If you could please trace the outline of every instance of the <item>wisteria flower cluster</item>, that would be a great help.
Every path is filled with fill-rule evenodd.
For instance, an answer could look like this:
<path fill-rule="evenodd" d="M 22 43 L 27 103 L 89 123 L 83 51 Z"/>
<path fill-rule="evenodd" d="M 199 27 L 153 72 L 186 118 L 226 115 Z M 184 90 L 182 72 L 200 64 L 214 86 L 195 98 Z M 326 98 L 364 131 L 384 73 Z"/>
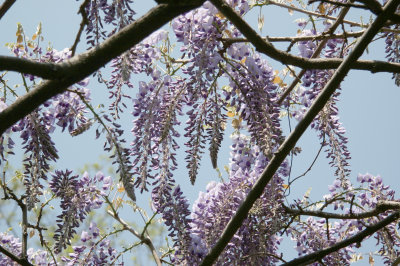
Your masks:
<path fill-rule="evenodd" d="M 112 182 L 111 177 L 105 177 L 100 171 L 91 179 L 86 171 L 80 179 L 78 175 L 71 175 L 73 171 L 60 171 L 56 170 L 50 183 L 50 188 L 57 198 L 61 199 L 60 206 L 62 210 L 61 214 L 57 216 L 57 226 L 59 228 L 55 231 L 54 238 L 56 240 L 55 247 L 55 252 L 58 253 L 67 246 L 70 242 L 80 224 L 91 210 L 100 208 L 103 202 L 101 196 L 105 194 L 110 187 Z M 103 182 L 102 188 L 98 190 L 96 183 Z"/>
<path fill-rule="evenodd" d="M 14 237 L 12 234 L 4 233 L 0 233 L 0 244 L 4 247 L 10 252 L 16 255 L 21 255 L 22 244 L 19 238 Z M 56 265 L 52 262 L 49 262 L 48 258 L 48 254 L 46 251 L 38 250 L 34 250 L 33 248 L 29 248 L 27 251 L 28 262 L 35 264 L 33 265 L 43 266 L 47 265 L 49 266 Z M 0 265 L 13 265 L 17 266 L 18 264 L 8 257 L 0 253 Z"/>
<path fill-rule="evenodd" d="M 117 258 L 117 252 L 111 245 L 110 241 L 101 239 L 100 230 L 95 222 L 91 222 L 88 231 L 82 231 L 81 235 L 81 239 L 82 245 L 78 246 L 72 246 L 73 252 L 69 253 L 68 257 L 63 256 L 61 260 L 68 266 L 79 265 L 124 265 L 124 263 L 116 264 Z"/>
<path fill-rule="evenodd" d="M 388 216 L 391 212 L 384 212 L 361 219 L 352 218 L 354 219 L 332 221 L 324 218 L 319 218 L 309 217 L 301 221 L 290 227 L 288 231 L 292 238 L 296 243 L 296 249 L 299 256 L 303 255 L 327 248 L 358 233 L 371 225 Z M 360 183 L 360 187 L 354 187 L 350 183 L 345 191 L 338 179 L 329 187 L 330 193 L 324 196 L 325 204 L 321 203 L 316 205 L 307 205 L 304 201 L 298 200 L 292 206 L 293 208 L 306 209 L 314 209 L 310 206 L 325 208 L 329 206 L 335 210 L 339 209 L 344 211 L 344 214 L 359 214 L 376 209 L 378 205 L 387 202 L 398 202 L 392 189 L 384 185 L 381 177 L 368 174 L 363 175 L 359 174 L 356 180 Z M 378 253 L 383 259 L 385 263 L 390 264 L 397 259 L 399 254 L 398 249 L 400 242 L 395 224 L 391 224 L 383 230 L 378 231 L 374 237 L 377 241 L 376 245 L 381 248 Z M 354 261 L 356 253 L 357 244 L 355 243 L 342 249 L 323 258 L 323 263 L 330 265 L 347 265 Z"/>
<path fill-rule="evenodd" d="M 230 219 L 244 199 L 268 161 L 257 145 L 251 145 L 249 138 L 243 135 L 233 135 L 233 142 L 231 156 L 232 160 L 230 166 L 231 170 L 229 180 L 223 183 L 212 182 L 208 184 L 206 192 L 200 192 L 199 196 L 193 206 L 190 219 L 186 218 L 189 223 L 182 232 L 186 232 L 185 241 L 190 240 L 189 245 L 177 245 L 175 255 L 179 262 L 186 265 L 194 265 L 204 257 L 216 242 Z M 282 208 L 283 194 L 282 177 L 288 174 L 287 164 L 285 163 L 270 185 L 266 189 L 263 195 L 256 203 L 243 225 L 235 235 L 224 252 L 219 258 L 217 265 L 236 264 L 250 264 L 271 265 L 277 262 L 277 248 L 281 240 L 277 234 L 282 228 L 283 222 L 286 218 Z M 173 219 L 173 215 L 163 216 L 167 224 L 177 223 L 177 219 Z M 181 193 L 178 188 L 173 194 L 180 197 Z M 181 198 L 181 206 L 185 211 L 187 207 Z"/>
<path fill-rule="evenodd" d="M 339 119 L 339 112 L 337 104 L 340 94 L 340 88 L 338 88 L 323 109 L 314 120 L 311 127 L 318 131 L 318 134 L 321 141 L 321 145 L 326 146 L 327 158 L 330 158 L 330 162 L 331 166 L 336 168 L 335 174 L 341 181 L 343 187 L 346 188 L 347 184 L 347 177 L 350 173 L 349 162 L 351 158 L 350 153 L 347 147 L 348 139 L 345 135 L 346 131 Z M 301 105 L 300 109 L 298 109 L 292 114 L 298 119 L 302 119 L 305 113 L 333 75 L 334 70 L 307 70 L 302 79 L 302 84 L 295 97 L 295 101 Z M 326 58 L 339 57 L 343 57 L 343 53 L 340 45 L 342 41 L 338 39 L 329 39 L 326 44 L 323 51 Z M 301 57 L 310 58 L 316 50 L 317 46 L 316 42 L 311 41 L 302 41 L 298 43 L 298 47 Z M 304 30 L 300 36 L 308 36 L 317 34 L 317 32 L 308 30 Z"/>

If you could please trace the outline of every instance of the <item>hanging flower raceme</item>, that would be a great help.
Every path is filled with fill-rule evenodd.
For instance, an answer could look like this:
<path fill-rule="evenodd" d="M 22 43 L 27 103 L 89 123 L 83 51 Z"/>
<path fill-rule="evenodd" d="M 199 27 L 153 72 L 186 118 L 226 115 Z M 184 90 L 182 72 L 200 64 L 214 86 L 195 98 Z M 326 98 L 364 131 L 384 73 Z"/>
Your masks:
<path fill-rule="evenodd" d="M 347 179 L 350 173 L 350 169 L 349 161 L 351 157 L 347 147 L 348 139 L 345 135 L 346 131 L 342 124 L 339 120 L 337 103 L 340 95 L 340 88 L 338 88 L 325 106 L 312 122 L 311 127 L 319 132 L 319 137 L 321 141 L 321 145 L 326 146 L 327 158 L 330 158 L 330 165 L 335 168 L 335 175 L 340 178 L 342 186 L 345 188 L 349 185 Z M 334 72 L 333 70 L 307 70 L 302 79 L 303 83 L 301 87 L 297 91 L 297 95 L 294 96 L 294 100 L 303 106 L 293 112 L 294 117 L 301 119 L 307 110 L 331 78 Z M 339 45 L 341 41 L 336 39 L 330 39 L 327 43 L 324 49 L 325 57 L 331 58 L 334 57 L 343 57 L 343 52 Z M 298 47 L 302 57 L 310 58 L 317 47 L 313 40 L 299 42 Z M 308 36 L 316 33 L 305 29 L 301 36 Z"/>
<path fill-rule="evenodd" d="M 207 191 L 200 193 L 193 206 L 191 217 L 192 250 L 197 251 L 196 255 L 201 259 L 212 248 L 221 235 L 227 224 L 246 197 L 253 185 L 260 175 L 268 161 L 259 147 L 249 142 L 249 138 L 243 135 L 234 134 L 231 157 L 229 181 L 223 183 L 211 182 L 207 187 Z M 276 233 L 280 231 L 286 219 L 282 208 L 283 192 L 282 174 L 288 174 L 286 161 L 279 172 L 267 186 L 262 196 L 258 199 L 244 222 L 217 261 L 217 265 L 235 264 L 258 265 L 272 265 L 277 262 L 277 248 L 281 239 Z"/>
<path fill-rule="evenodd" d="M 111 183 L 111 177 L 106 177 L 100 172 L 91 178 L 86 171 L 80 178 L 78 175 L 71 175 L 73 171 L 60 171 L 56 170 L 50 183 L 50 187 L 55 196 L 61 199 L 60 207 L 62 212 L 57 218 L 57 225 L 58 229 L 55 231 L 54 238 L 56 242 L 54 249 L 57 254 L 69 244 L 72 237 L 76 234 L 76 230 L 86 217 L 91 210 L 100 208 L 103 202 L 101 196 L 109 190 Z M 99 189 L 97 186 L 98 182 L 103 182 L 103 186 Z"/>

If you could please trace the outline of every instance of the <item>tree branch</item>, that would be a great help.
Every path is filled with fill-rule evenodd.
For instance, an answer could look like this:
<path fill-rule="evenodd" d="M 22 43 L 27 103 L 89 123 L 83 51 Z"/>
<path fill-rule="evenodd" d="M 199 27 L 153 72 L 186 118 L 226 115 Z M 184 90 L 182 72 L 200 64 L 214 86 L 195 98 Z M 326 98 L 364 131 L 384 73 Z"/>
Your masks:
<path fill-rule="evenodd" d="M 297 265 L 307 265 L 320 260 L 326 256 L 332 253 L 337 251 L 342 248 L 346 247 L 352 244 L 362 242 L 363 239 L 371 235 L 393 222 L 400 218 L 400 212 L 396 212 L 379 222 L 373 225 L 368 227 L 359 233 L 330 247 L 298 258 L 288 262 L 288 263 L 283 264 L 284 266 Z"/>
<path fill-rule="evenodd" d="M 148 225 L 147 222 L 142 233 L 143 234 L 141 234 L 135 230 L 130 226 L 121 218 L 119 216 L 112 203 L 108 198 L 109 197 L 105 197 L 105 199 L 110 207 L 112 209 L 108 211 L 109 215 L 115 219 L 122 225 L 124 230 L 126 230 L 130 232 L 135 236 L 143 243 L 148 246 L 152 254 L 157 265 L 158 266 L 162 266 L 162 265 L 161 261 L 153 244 L 150 238 L 145 236 L 144 233 L 145 232 Z"/>
<path fill-rule="evenodd" d="M 18 99 L 7 108 L 0 113 L 0 135 L 2 135 L 8 128 L 52 97 L 63 92 L 70 86 L 78 82 L 99 69 L 114 58 L 118 56 L 138 43 L 178 15 L 185 13 L 198 6 L 173 6 L 163 4 L 155 7 L 139 19 L 108 39 L 98 46 L 88 51 L 59 64 L 62 69 L 63 77 L 57 80 L 46 81 L 33 90 Z M 2 64 L 0 59 L 0 66 Z"/>
<path fill-rule="evenodd" d="M 13 71 L 27 74 L 31 74 L 45 79 L 56 79 L 64 77 L 64 70 L 60 64 L 50 63 L 37 62 L 32 60 L 11 56 L 0 56 L 0 71 Z"/>
<path fill-rule="evenodd" d="M 361 36 L 364 32 L 364 30 L 360 31 L 354 32 L 348 32 L 344 34 L 331 34 L 323 33 L 316 35 L 304 36 L 282 37 L 272 37 L 268 36 L 263 38 L 264 40 L 268 40 L 270 42 L 290 42 L 294 43 L 302 41 L 310 41 L 308 40 L 315 41 L 333 39 L 343 39 L 349 37 L 357 37 Z M 249 40 L 245 38 L 223 38 L 220 40 L 227 43 L 227 45 L 228 45 L 232 43 L 245 42 L 249 42 Z"/>
<path fill-rule="evenodd" d="M 303 68 L 288 88 L 280 97 L 277 102 L 279 105 L 282 104 L 283 100 L 285 99 L 301 80 L 301 79 L 304 75 L 306 73 L 306 69 Z M 330 27 L 327 33 L 333 34 L 336 30 L 338 26 L 342 23 L 345 17 L 350 9 L 349 7 L 344 7 L 341 11 L 337 19 L 334 24 Z M 323 39 L 318 45 L 311 57 L 311 58 L 315 58 L 319 57 L 319 56 L 326 44 L 328 40 L 329 39 Z M 345 32 L 343 33 L 345 37 L 346 38 L 347 38 Z"/>
<path fill-rule="evenodd" d="M 16 1 L 17 0 L 5 0 L 3 4 L 0 7 L 0 20 Z"/>
<path fill-rule="evenodd" d="M 211 265 L 217 259 L 238 229 L 242 224 L 256 200 L 260 197 L 269 181 L 270 181 L 284 160 L 316 116 L 325 105 L 349 71 L 351 66 L 361 55 L 373 38 L 385 23 L 389 15 L 393 13 L 400 2 L 400 0 L 390 0 L 385 6 L 382 12 L 368 28 L 361 38 L 357 42 L 354 49 L 347 57 L 335 72 L 331 79 L 327 84 L 295 129 L 283 143 L 275 153 L 268 165 L 261 175 L 236 213 L 228 223 L 218 241 L 206 256 L 200 265 Z M 273 47 L 256 34 L 248 25 L 244 23 L 240 16 L 223 0 L 211 0 L 221 13 L 229 19 L 242 33 L 247 38 L 252 39 L 256 35 L 254 39 L 255 46 L 261 46 L 265 51 Z M 394 216 L 397 220 L 398 213 Z"/>
<path fill-rule="evenodd" d="M 89 2 L 89 0 L 84 0 L 79 9 L 78 14 L 81 14 L 82 19 L 80 25 L 79 29 L 74 42 L 71 48 L 70 47 L 71 53 L 72 58 L 75 54 L 77 46 L 80 40 L 80 38 L 85 26 L 88 24 L 88 20 L 87 16 L 86 11 L 85 9 Z"/>
<path fill-rule="evenodd" d="M 282 64 L 291 65 L 307 69 L 336 69 L 344 61 L 341 59 L 335 59 L 331 58 L 323 59 L 310 59 L 292 55 L 292 54 L 276 49 L 269 41 L 264 39 L 256 33 L 256 31 L 241 18 L 236 12 L 229 7 L 223 12 L 226 12 L 225 16 L 239 29 L 249 42 L 253 44 L 258 52 L 260 52 L 282 63 Z M 384 67 L 388 73 L 392 70 L 397 74 L 400 70 L 400 64 L 396 63 L 389 66 L 386 62 L 380 61 L 371 61 L 361 60 L 352 62 L 351 69 L 368 70 L 374 73 L 383 71 Z"/>
<path fill-rule="evenodd" d="M 12 253 L 2 246 L 0 244 L 0 252 L 7 256 L 8 257 L 12 260 L 18 263 L 23 266 L 34 266 L 26 259 L 22 259 Z"/>
<path fill-rule="evenodd" d="M 283 206 L 286 212 L 293 215 L 297 216 L 301 215 L 317 217 L 323 218 L 334 219 L 361 219 L 373 217 L 388 210 L 394 210 L 392 209 L 399 210 L 400 208 L 400 202 L 381 201 L 383 202 L 378 202 L 377 206 L 372 210 L 360 213 L 353 213 L 343 214 L 326 212 L 318 210 L 312 211 L 313 210 L 293 209 L 288 207 L 284 205 Z"/>

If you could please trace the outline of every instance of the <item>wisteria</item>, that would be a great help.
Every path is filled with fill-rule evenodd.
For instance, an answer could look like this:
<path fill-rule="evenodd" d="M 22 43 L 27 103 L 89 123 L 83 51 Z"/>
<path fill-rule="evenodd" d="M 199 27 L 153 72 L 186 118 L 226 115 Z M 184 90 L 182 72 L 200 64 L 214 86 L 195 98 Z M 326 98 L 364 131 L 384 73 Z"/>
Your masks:
<path fill-rule="evenodd" d="M 289 230 L 293 240 L 297 242 L 296 249 L 299 255 L 303 255 L 308 253 L 313 252 L 326 248 L 351 236 L 356 234 L 375 222 L 388 216 L 388 213 L 382 213 L 363 219 L 344 220 L 334 221 L 322 218 L 318 219 L 310 217 L 299 222 Z M 345 214 L 360 214 L 367 211 L 374 210 L 380 205 L 390 202 L 398 202 L 393 191 L 389 187 L 384 185 L 381 177 L 368 174 L 363 175 L 359 174 L 357 178 L 359 185 L 350 185 L 345 191 L 337 179 L 330 187 L 330 193 L 324 196 L 325 202 L 331 202 L 334 209 L 339 209 L 343 210 Z M 395 249 L 400 245 L 400 241 L 396 227 L 391 225 L 384 230 L 379 231 L 375 237 L 377 241 L 376 245 L 380 248 L 379 253 L 387 264 L 393 263 L 398 258 L 398 251 Z M 357 245 L 353 244 L 335 253 L 333 253 L 323 259 L 323 263 L 330 265 L 335 264 L 350 264 L 356 256 L 356 251 Z M 299 200 L 291 207 L 300 209 L 306 202 Z M 320 206 L 327 207 L 322 204 L 315 204 L 314 208 Z M 339 198 L 345 198 L 345 201 L 338 201 Z M 314 209 L 310 205 L 309 209 Z"/>
<path fill-rule="evenodd" d="M 227 223 L 246 196 L 255 181 L 264 168 L 268 161 L 259 147 L 255 145 L 251 145 L 249 137 L 234 134 L 231 157 L 229 182 L 223 183 L 212 182 L 208 184 L 206 192 L 200 192 L 199 196 L 193 206 L 191 217 L 191 225 L 199 257 L 204 256 L 211 247 L 215 244 Z M 235 264 L 249 264 L 272 265 L 278 261 L 277 249 L 282 238 L 277 234 L 281 229 L 286 218 L 281 206 L 283 199 L 283 188 L 282 183 L 283 179 L 288 173 L 286 162 L 274 180 L 266 189 L 263 195 L 252 208 L 244 224 L 235 235 L 225 251 L 218 260 L 218 265 Z"/>
<path fill-rule="evenodd" d="M 339 111 L 337 105 L 340 94 L 340 88 L 338 88 L 327 104 L 316 117 L 311 125 L 311 127 L 318 131 L 319 137 L 323 146 L 327 146 L 326 150 L 331 166 L 336 168 L 335 174 L 341 181 L 343 187 L 347 186 L 347 177 L 350 173 L 349 162 L 351 158 L 350 153 L 347 147 L 348 140 L 345 135 L 346 131 L 339 119 Z M 335 72 L 331 70 L 307 70 L 302 80 L 302 87 L 297 91 L 299 92 L 295 97 L 302 105 L 301 109 L 294 112 L 296 118 L 301 119 L 306 111 L 311 105 L 315 99 L 320 93 Z M 328 40 L 324 51 L 327 58 L 338 57 L 343 57 L 342 51 L 340 47 L 341 40 L 332 39 Z M 302 57 L 310 58 L 318 47 L 313 41 L 302 41 L 297 45 Z M 304 30 L 301 36 L 309 36 L 317 33 L 309 30 Z"/>
<path fill-rule="evenodd" d="M 117 252 L 111 245 L 110 240 L 101 240 L 100 230 L 95 222 L 91 222 L 88 231 L 82 231 L 80 239 L 83 245 L 77 246 L 72 246 L 73 252 L 69 253 L 69 257 L 62 257 L 62 262 L 66 265 L 83 265 L 81 264 L 90 265 L 108 265 L 116 262 L 116 258 Z M 117 265 L 124 265 L 124 263 L 120 263 Z"/>
<path fill-rule="evenodd" d="M 57 225 L 58 229 L 55 232 L 54 238 L 56 242 L 55 245 L 55 252 L 58 253 L 68 245 L 71 239 L 76 233 L 76 229 L 91 210 L 100 208 L 103 202 L 101 197 L 109 188 L 111 182 L 110 177 L 105 177 L 101 172 L 91 179 L 86 171 L 80 179 L 78 175 L 71 176 L 72 172 L 68 170 L 65 171 L 56 171 L 50 184 L 50 187 L 55 196 L 61 199 L 61 205 L 62 213 L 57 216 Z M 99 182 L 105 182 L 101 190 L 97 189 L 96 184 Z"/>
<path fill-rule="evenodd" d="M 87 43 L 91 46 L 98 45 L 101 41 L 122 29 L 124 27 L 133 21 L 133 16 L 136 14 L 131 7 L 133 1 L 131 0 L 114 1 L 102 0 L 90 0 L 84 2 L 88 4 L 85 7 L 88 24 L 86 28 L 87 39 Z M 112 26 L 111 30 L 106 30 L 108 25 Z"/>
<path fill-rule="evenodd" d="M 6 233 L 0 233 L 0 244 L 4 247 L 8 249 L 8 251 L 18 256 L 21 252 L 22 244 L 19 238 L 14 237 L 12 234 Z M 53 262 L 49 261 L 49 256 L 48 252 L 40 250 L 35 250 L 31 247 L 27 252 L 29 262 L 39 266 L 50 265 L 55 265 Z M 0 264 L 3 265 L 20 265 L 13 260 L 2 254 L 0 254 Z"/>
<path fill-rule="evenodd" d="M 364 240 L 375 242 L 375 247 L 368 255 L 371 266 L 376 260 L 387 265 L 397 265 L 400 261 L 400 240 L 398 229 L 400 201 L 379 175 L 360 174 L 356 177 L 350 161 L 350 141 L 339 115 L 342 81 L 351 69 L 392 73 L 396 85 L 400 85 L 399 70 L 399 0 L 388 1 L 383 4 L 373 1 L 304 3 L 300 1 L 194 0 L 156 0 L 154 8 L 141 17 L 136 15 L 134 0 L 82 0 L 78 12 L 81 22 L 69 48 L 45 46 L 42 23 L 32 36 L 17 23 L 16 41 L 6 43 L 13 57 L 0 56 L 0 102 L 0 168 L 1 217 L 9 230 L 0 232 L 0 265 L 131 265 L 131 256 L 144 260 L 148 257 L 136 251 L 141 244 L 148 249 L 156 265 L 277 265 L 285 262 L 291 265 L 348 265 L 365 257 Z M 311 197 L 309 190 L 301 199 L 296 196 L 297 182 L 305 182 L 318 159 L 319 152 L 310 165 L 297 156 L 302 153 L 300 138 L 308 128 L 313 128 L 334 172 L 327 171 L 323 178 L 329 183 L 328 193 L 319 200 Z M 76 144 L 86 135 L 101 143 L 106 156 L 103 163 L 90 165 L 81 161 L 84 171 L 73 170 L 65 160 L 59 136 L 66 133 L 76 154 L 84 148 Z M 297 35 L 292 37 L 263 35 L 264 10 L 275 5 L 291 15 L 296 12 Z M 355 62 L 373 41 L 384 42 L 385 61 L 363 59 Z M 372 19 L 358 22 L 346 12 L 360 8 Z M 197 197 L 187 195 L 186 182 L 190 182 L 199 192 Z M 284 242 L 290 243 L 298 258 L 290 259 Z M 230 143 L 229 163 L 224 165 L 226 142 Z M 14 3 L 0 6 L 0 19 Z M 20 71 L 18 84 L 6 71 Z M 204 176 L 205 160 L 210 160 L 209 176 Z M 294 178 L 300 164 L 308 170 Z M 205 187 L 199 187 L 204 178 L 212 179 Z M 143 195 L 149 195 L 150 201 L 143 205 Z M 17 208 L 13 209 L 2 202 L 13 202 Z M 76 48 L 84 38 L 83 50 Z M 21 154 L 23 158 L 19 165 L 17 157 Z M 258 31 L 254 30 L 256 16 Z M 90 151 L 91 156 L 102 156 Z"/>

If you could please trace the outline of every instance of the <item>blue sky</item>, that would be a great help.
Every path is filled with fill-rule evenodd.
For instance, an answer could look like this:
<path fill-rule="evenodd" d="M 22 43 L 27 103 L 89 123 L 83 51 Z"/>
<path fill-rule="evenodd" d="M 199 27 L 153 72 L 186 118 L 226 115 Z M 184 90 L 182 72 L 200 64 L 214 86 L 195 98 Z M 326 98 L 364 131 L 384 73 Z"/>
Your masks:
<path fill-rule="evenodd" d="M 400 127 L 398 116 L 398 102 L 400 98 L 400 88 L 395 86 L 390 74 L 375 74 L 359 71 L 351 71 L 342 84 L 342 91 L 339 106 L 341 120 L 345 127 L 349 138 L 348 146 L 352 156 L 351 165 L 353 182 L 358 174 L 368 172 L 374 175 L 381 175 L 385 184 L 389 185 L 395 190 L 400 191 L 400 186 L 398 180 L 400 142 L 398 138 Z M 80 22 L 80 16 L 76 14 L 81 2 L 61 0 L 36 0 L 34 1 L 18 1 L 4 17 L 0 22 L 0 55 L 9 55 L 8 50 L 2 45 L 8 42 L 14 42 L 17 22 L 21 22 L 28 37 L 34 33 L 39 22 L 43 24 L 43 34 L 45 38 L 45 43 L 50 42 L 55 49 L 61 50 L 72 45 Z M 59 164 L 60 168 L 79 169 L 86 163 L 96 162 L 101 154 L 107 155 L 102 149 L 102 142 L 94 141 L 94 134 L 73 138 L 59 134 L 56 139 L 57 146 L 61 153 Z M 330 168 L 323 152 L 310 173 L 298 181 L 292 188 L 291 198 L 301 197 L 308 188 L 312 187 L 311 198 L 318 199 L 328 192 L 327 186 L 334 181 L 334 169 Z M 196 199 L 199 191 L 204 190 L 207 183 L 212 180 L 217 180 L 217 173 L 211 166 L 207 151 L 203 157 L 202 165 L 195 186 L 191 187 L 183 159 L 185 155 L 182 149 L 180 155 L 180 168 L 175 174 L 176 179 L 191 202 Z M 297 28 L 293 21 L 297 18 L 296 13 L 292 16 L 281 8 L 270 7 L 262 9 L 265 17 L 265 24 L 262 33 L 271 36 L 295 36 Z M 313 160 L 320 146 L 316 131 L 308 129 L 298 144 L 304 150 L 294 161 L 292 173 L 294 177 L 305 171 Z M 372 44 L 369 48 L 369 54 L 364 54 L 363 58 L 384 60 L 384 52 L 383 41 Z M 102 103 L 106 98 L 106 88 L 92 81 L 89 86 L 92 90 L 94 105 Z M 226 134 L 220 153 L 219 167 L 223 173 L 223 166 L 229 164 L 229 134 Z M 150 1 L 137 0 L 133 7 L 138 17 L 156 3 Z M 128 132 L 132 126 L 132 118 L 128 111 L 121 122 Z M 147 195 L 139 196 L 139 204 L 148 206 Z M 280 64 L 270 61 L 273 68 L 279 70 L 283 68 Z M 85 48 L 84 37 L 77 50 L 82 52 Z M 256 25 L 256 16 L 247 16 L 253 25 Z M 359 20 L 359 12 L 352 15 L 355 20 Z M 146 77 L 139 76 L 133 78 L 138 81 Z M 14 162 L 19 163 L 20 153 Z"/>

